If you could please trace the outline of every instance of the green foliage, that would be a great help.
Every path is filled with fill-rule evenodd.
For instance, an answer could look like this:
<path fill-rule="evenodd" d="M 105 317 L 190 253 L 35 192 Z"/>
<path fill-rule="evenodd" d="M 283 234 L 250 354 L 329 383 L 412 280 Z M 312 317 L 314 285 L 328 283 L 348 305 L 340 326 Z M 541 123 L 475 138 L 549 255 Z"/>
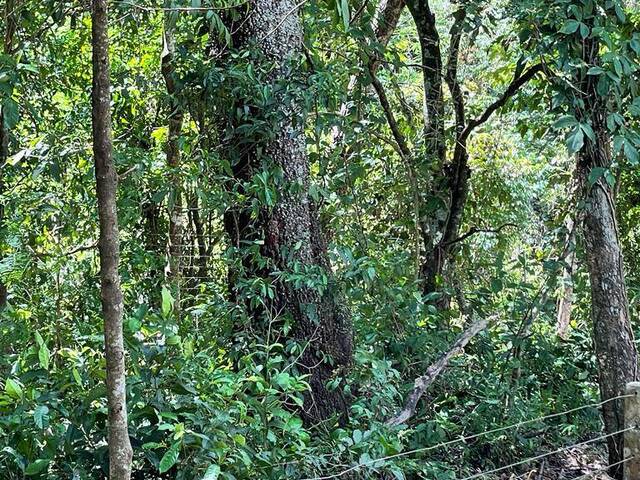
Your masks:
<path fill-rule="evenodd" d="M 589 181 L 620 185 L 621 233 L 629 264 L 632 309 L 637 315 L 640 298 L 638 284 L 640 182 L 635 172 L 640 144 L 636 77 L 640 42 L 637 13 L 625 11 L 618 2 L 556 1 L 469 2 L 461 82 L 470 119 L 476 117 L 505 90 L 517 66 L 543 59 L 556 74 L 551 81 L 536 80 L 468 140 L 472 181 L 460 233 L 483 230 L 456 243 L 455 264 L 438 279 L 443 293 L 424 294 L 415 262 L 423 246 L 416 228 L 415 189 L 405 160 L 398 153 L 363 60 L 374 50 L 382 56 L 381 78 L 402 132 L 416 152 L 423 154 L 421 60 L 413 24 L 405 12 L 387 49 L 372 39 L 375 2 L 309 1 L 304 11 L 306 49 L 286 63 L 286 81 L 270 82 L 274 66 L 255 48 L 240 52 L 233 43 L 247 8 L 242 2 L 171 2 L 180 8 L 212 9 L 170 13 L 176 28 L 178 94 L 169 99 L 161 75 L 163 13 L 158 2 L 114 2 L 111 17 L 114 141 L 118 175 L 129 426 L 138 478 L 221 480 L 307 478 L 365 464 L 352 478 L 456 478 L 572 442 L 601 428 L 596 409 L 481 438 L 471 444 L 424 450 L 454 438 L 596 402 L 596 371 L 589 332 L 589 288 L 582 266 L 572 278 L 575 296 L 568 338 L 559 338 L 554 327 L 567 249 L 584 258 L 581 240 L 568 244 L 565 222 L 575 206 L 569 194 L 572 155 L 594 138 L 593 125 L 575 113 L 572 75 L 593 76 L 610 105 L 606 121 L 619 163 L 592 170 Z M 1 226 L 0 278 L 10 291 L 8 306 L 0 314 L 0 470 L 4 478 L 103 479 L 108 471 L 104 344 L 98 278 L 97 223 L 90 142 L 90 20 L 80 4 L 48 1 L 19 10 L 19 45 L 11 55 L 0 56 L 0 101 L 10 134 L 9 157 L 2 168 L 4 220 Z M 331 383 L 353 404 L 346 425 L 334 418 L 313 428 L 303 423 L 301 409 L 310 385 L 297 364 L 304 350 L 314 346 L 296 337 L 293 316 L 273 306 L 282 284 L 308 292 L 340 294 L 350 310 L 357 344 L 351 371 L 337 373 Z M 269 266 L 261 233 L 237 246 L 225 230 L 228 214 L 243 211 L 252 219 L 272 210 L 284 194 L 307 188 L 321 218 L 334 274 L 293 262 L 290 270 L 262 276 Z M 385 427 L 414 383 L 464 329 L 467 317 L 497 315 L 497 319 L 432 386 L 413 420 L 400 428 Z M 263 150 L 286 113 L 305 126 L 311 173 L 310 185 L 290 185 Z M 178 198 L 172 182 L 179 177 L 186 224 L 181 281 L 166 275 L 169 218 Z M 183 161 L 177 168 L 166 166 L 167 122 L 174 100 L 186 114 L 179 143 Z M 602 42 L 602 64 L 583 65 L 575 48 L 596 35 Z M 449 198 L 426 195 L 426 226 L 447 218 Z M 432 1 L 446 52 L 451 4 Z M 434 162 L 421 162 L 417 189 L 438 178 Z M 248 150 L 259 159 L 260 168 L 240 176 Z M 447 119 L 446 140 L 452 145 L 456 127 Z M 451 299 L 448 309 L 433 306 L 442 294 Z M 420 450 L 388 461 L 375 459 Z M 241 277 L 231 293 L 229 277 Z M 299 245 L 281 254 L 293 258 Z M 302 304 L 310 319 L 318 313 Z"/>

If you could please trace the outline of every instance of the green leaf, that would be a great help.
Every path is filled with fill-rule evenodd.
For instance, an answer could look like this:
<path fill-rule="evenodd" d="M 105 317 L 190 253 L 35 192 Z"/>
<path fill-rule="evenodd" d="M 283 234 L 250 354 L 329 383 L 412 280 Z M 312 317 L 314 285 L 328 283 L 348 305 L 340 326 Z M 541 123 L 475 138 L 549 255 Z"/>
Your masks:
<path fill-rule="evenodd" d="M 6 98 L 2 106 L 4 125 L 5 129 L 13 129 L 17 123 L 19 119 L 19 107 L 16 101 L 11 98 Z"/>
<path fill-rule="evenodd" d="M 567 20 L 560 31 L 560 33 L 567 34 L 571 34 L 575 33 L 578 29 L 581 23 L 576 20 L 570 19 L 571 20 Z"/>
<path fill-rule="evenodd" d="M 595 141 L 595 134 L 592 128 L 589 124 L 585 123 L 580 123 L 580 127 L 584 133 L 591 141 Z"/>
<path fill-rule="evenodd" d="M 570 153 L 572 154 L 580 151 L 584 145 L 584 134 L 582 129 L 578 125 L 567 138 L 567 145 Z"/>
<path fill-rule="evenodd" d="M 345 30 L 348 30 L 350 25 L 350 13 L 349 9 L 348 0 L 341 0 L 341 13 Z"/>
<path fill-rule="evenodd" d="M 578 124 L 578 122 L 574 116 L 572 115 L 565 115 L 561 117 L 555 122 L 554 123 L 554 128 L 559 129 L 574 126 Z"/>
<path fill-rule="evenodd" d="M 584 23 L 580 23 L 579 26 L 580 30 L 580 34 L 583 39 L 586 39 L 589 35 L 590 31 L 589 27 L 585 24 Z"/>
<path fill-rule="evenodd" d="M 49 417 L 49 410 L 47 406 L 41 405 L 35 409 L 33 416 L 35 424 L 39 429 L 43 429 L 48 425 Z"/>
<path fill-rule="evenodd" d="M 15 380 L 8 378 L 5 383 L 5 391 L 11 398 L 18 399 L 23 399 L 23 392 L 21 386 Z"/>
<path fill-rule="evenodd" d="M 221 471 L 220 467 L 216 464 L 211 464 L 207 469 L 204 476 L 201 480 L 217 480 L 221 472 Z"/>
<path fill-rule="evenodd" d="M 72 373 L 72 375 L 77 384 L 81 387 L 83 386 L 82 378 L 81 377 L 77 369 L 75 368 L 73 368 Z"/>
<path fill-rule="evenodd" d="M 629 161 L 634 166 L 638 164 L 639 160 L 639 154 L 637 149 L 632 143 L 625 139 L 624 144 L 624 151 L 625 155 Z"/>
<path fill-rule="evenodd" d="M 166 286 L 162 286 L 162 312 L 163 316 L 167 317 L 173 309 L 174 300 L 170 292 Z"/>
<path fill-rule="evenodd" d="M 162 458 L 159 465 L 159 473 L 165 473 L 175 465 L 179 457 L 180 450 L 181 446 L 181 442 L 175 442 L 165 453 Z"/>
<path fill-rule="evenodd" d="M 27 466 L 25 470 L 25 475 L 30 476 L 36 475 L 42 472 L 47 467 L 51 460 L 39 459 L 31 463 Z"/>
<path fill-rule="evenodd" d="M 38 354 L 39 361 L 40 365 L 43 369 L 47 370 L 49 369 L 50 357 L 50 352 L 46 344 L 43 343 L 40 347 Z"/>
<path fill-rule="evenodd" d="M 590 67 L 587 72 L 588 75 L 600 75 L 606 72 L 605 71 L 602 67 L 596 66 L 592 66 L 594 67 Z"/>

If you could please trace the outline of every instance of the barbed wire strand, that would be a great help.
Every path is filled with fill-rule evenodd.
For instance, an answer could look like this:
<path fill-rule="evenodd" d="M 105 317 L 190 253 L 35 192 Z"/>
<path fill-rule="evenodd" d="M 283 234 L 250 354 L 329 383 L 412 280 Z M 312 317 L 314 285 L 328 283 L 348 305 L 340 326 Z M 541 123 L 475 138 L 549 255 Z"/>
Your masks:
<path fill-rule="evenodd" d="M 537 422 L 555 418 L 589 408 L 596 408 L 614 401 L 635 396 L 635 394 L 624 394 L 596 403 L 586 405 L 565 411 L 515 423 L 510 425 L 486 431 L 455 439 L 435 445 L 399 453 L 355 465 L 336 474 L 326 476 L 306 478 L 302 480 L 328 480 L 341 477 L 351 472 L 359 469 L 379 462 L 425 452 L 467 441 L 516 428 Z M 611 436 L 622 432 L 616 432 Z"/>

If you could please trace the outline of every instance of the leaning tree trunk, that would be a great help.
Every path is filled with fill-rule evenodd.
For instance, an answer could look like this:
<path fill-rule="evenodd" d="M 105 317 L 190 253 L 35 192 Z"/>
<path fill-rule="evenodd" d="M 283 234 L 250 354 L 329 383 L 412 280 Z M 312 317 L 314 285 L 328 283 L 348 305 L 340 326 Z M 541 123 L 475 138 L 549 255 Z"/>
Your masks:
<path fill-rule="evenodd" d="M 303 30 L 294 0 L 253 0 L 251 11 L 238 36 L 240 47 L 257 46 L 267 62 L 275 62 L 275 67 L 267 76 L 266 82 L 273 88 L 279 110 L 274 112 L 278 119 L 276 129 L 269 138 L 262 139 L 261 148 L 255 148 L 244 161 L 238 162 L 242 172 L 241 179 L 264 168 L 264 163 L 283 173 L 277 188 L 278 199 L 273 209 L 263 207 L 258 221 L 248 226 L 247 214 L 235 215 L 236 221 L 228 223 L 228 232 L 235 236 L 230 241 L 239 247 L 246 236 L 254 236 L 257 231 L 265 238 L 262 253 L 269 261 L 269 271 L 261 273 L 273 278 L 275 273 L 276 301 L 271 310 L 285 312 L 294 319 L 293 331 L 303 350 L 295 365 L 301 373 L 309 375 L 310 390 L 305 396 L 303 416 L 309 425 L 339 414 L 344 421 L 348 412 L 348 401 L 344 396 L 340 387 L 330 389 L 328 382 L 341 377 L 350 364 L 352 355 L 352 335 L 350 317 L 341 300 L 339 292 L 332 275 L 318 213 L 309 195 L 310 175 L 300 100 L 296 98 L 287 98 L 282 85 L 297 73 L 288 70 L 289 65 L 302 51 Z M 328 284 L 323 288 L 300 285 L 286 277 L 295 270 L 315 275 L 322 273 L 328 278 Z M 260 269 L 253 265 L 248 274 L 256 274 Z"/>
<path fill-rule="evenodd" d="M 597 90 L 598 77 L 584 73 L 579 83 L 584 109 L 577 112 L 577 118 L 581 121 L 590 123 L 595 134 L 593 140 L 585 139 L 585 146 L 579 151 L 577 173 L 584 189 L 585 203 L 583 230 L 586 246 L 585 253 L 590 277 L 591 291 L 591 312 L 595 349 L 599 371 L 599 382 L 602 401 L 624 395 L 627 382 L 636 380 L 638 358 L 630 321 L 622 254 L 617 223 L 613 188 L 602 178 L 593 185 L 589 185 L 589 176 L 593 168 L 609 168 L 611 164 L 611 140 L 606 123 L 607 110 L 606 99 L 600 96 Z M 606 433 L 610 434 L 624 429 L 623 400 L 615 400 L 602 405 Z M 583 58 L 588 66 L 600 65 L 598 38 L 588 38 L 582 44 Z M 622 434 L 608 437 L 609 462 L 614 465 L 624 459 Z M 622 477 L 622 465 L 617 465 L 611 472 L 617 479 Z"/>
<path fill-rule="evenodd" d="M 105 351 L 107 376 L 109 473 L 110 480 L 129 480 L 131 475 L 132 450 L 128 434 L 126 399 L 125 353 L 124 347 L 122 321 L 123 315 L 123 300 L 118 269 L 119 263 L 119 235 L 116 200 L 118 179 L 113 160 L 110 104 L 111 100 L 108 47 L 108 15 L 107 0 L 93 0 L 92 9 L 93 82 L 92 97 L 92 115 L 93 145 L 100 231 L 99 242 L 102 310 L 104 319 Z"/>
<path fill-rule="evenodd" d="M 17 25 L 15 20 L 16 16 L 16 5 L 14 0 L 7 0 L 5 5 L 4 18 L 4 26 L 5 30 L 4 34 L 3 51 L 5 55 L 12 55 L 14 39 Z M 4 167 L 9 155 L 9 131 L 6 125 L 6 119 L 4 113 L 4 108 L 0 108 L 0 195 L 4 194 Z M 8 298 L 8 291 L 6 285 L 0 280 L 0 310 L 6 306 Z M 0 231 L 4 230 L 5 214 L 5 205 L 0 203 Z"/>

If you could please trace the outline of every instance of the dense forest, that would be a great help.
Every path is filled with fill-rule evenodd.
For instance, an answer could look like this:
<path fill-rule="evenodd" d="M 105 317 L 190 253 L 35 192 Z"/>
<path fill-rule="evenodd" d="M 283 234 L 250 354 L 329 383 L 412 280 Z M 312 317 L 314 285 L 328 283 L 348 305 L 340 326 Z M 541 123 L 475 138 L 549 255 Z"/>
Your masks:
<path fill-rule="evenodd" d="M 0 479 L 357 480 L 414 480 L 640 478 L 640 422 L 638 354 L 633 332 L 640 308 L 640 6 L 629 0 L 5 0 L 0 8 Z"/>

